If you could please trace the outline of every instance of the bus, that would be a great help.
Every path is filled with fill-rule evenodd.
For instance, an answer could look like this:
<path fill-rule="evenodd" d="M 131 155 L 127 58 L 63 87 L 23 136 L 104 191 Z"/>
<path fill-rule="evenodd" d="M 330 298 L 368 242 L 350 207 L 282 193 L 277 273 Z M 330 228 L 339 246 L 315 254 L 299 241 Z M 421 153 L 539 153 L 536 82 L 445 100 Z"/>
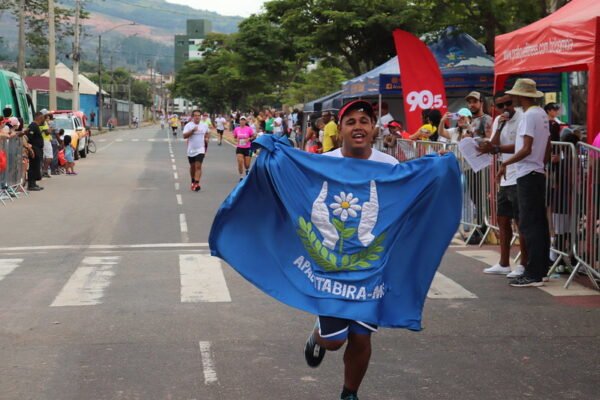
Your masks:
<path fill-rule="evenodd" d="M 6 108 L 11 109 L 11 116 L 17 117 L 22 123 L 24 127 L 28 126 L 33 120 L 33 103 L 24 79 L 12 72 L 0 69 L 0 112 L 9 112 Z"/>

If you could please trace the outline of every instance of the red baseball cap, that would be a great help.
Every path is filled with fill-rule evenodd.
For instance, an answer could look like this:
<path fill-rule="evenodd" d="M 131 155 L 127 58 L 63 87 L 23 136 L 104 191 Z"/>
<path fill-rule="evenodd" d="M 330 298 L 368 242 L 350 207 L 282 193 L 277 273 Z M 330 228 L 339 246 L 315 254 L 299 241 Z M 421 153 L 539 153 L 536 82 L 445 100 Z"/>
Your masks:
<path fill-rule="evenodd" d="M 350 111 L 355 110 L 359 110 L 366 113 L 373 120 L 375 120 L 375 114 L 372 106 L 369 102 L 362 100 L 355 100 L 346 104 L 339 110 L 338 115 L 338 121 L 341 123 L 343 117 Z"/>

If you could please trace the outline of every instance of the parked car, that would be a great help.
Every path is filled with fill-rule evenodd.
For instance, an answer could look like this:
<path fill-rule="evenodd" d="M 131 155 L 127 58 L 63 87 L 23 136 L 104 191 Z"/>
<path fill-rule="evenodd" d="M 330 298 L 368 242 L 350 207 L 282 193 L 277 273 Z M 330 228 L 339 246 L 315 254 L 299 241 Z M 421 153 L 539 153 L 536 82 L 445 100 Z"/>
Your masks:
<path fill-rule="evenodd" d="M 87 130 L 85 125 L 86 117 L 82 112 L 76 111 L 61 110 L 50 112 L 53 114 L 55 122 L 55 129 L 59 130 L 64 129 L 66 135 L 70 135 L 72 140 L 71 145 L 75 149 L 78 156 L 84 158 L 87 156 L 87 143 L 89 135 L 89 130 Z"/>

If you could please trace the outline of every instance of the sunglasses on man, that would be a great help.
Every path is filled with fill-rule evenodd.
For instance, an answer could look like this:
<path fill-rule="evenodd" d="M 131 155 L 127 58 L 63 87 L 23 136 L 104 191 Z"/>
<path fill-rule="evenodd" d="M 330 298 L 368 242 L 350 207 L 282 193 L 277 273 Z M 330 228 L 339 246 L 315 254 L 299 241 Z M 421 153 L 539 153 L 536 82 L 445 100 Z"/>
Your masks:
<path fill-rule="evenodd" d="M 509 100 L 505 102 L 497 103 L 496 102 L 495 107 L 499 109 L 502 109 L 506 107 L 512 106 L 513 102 L 512 100 Z"/>

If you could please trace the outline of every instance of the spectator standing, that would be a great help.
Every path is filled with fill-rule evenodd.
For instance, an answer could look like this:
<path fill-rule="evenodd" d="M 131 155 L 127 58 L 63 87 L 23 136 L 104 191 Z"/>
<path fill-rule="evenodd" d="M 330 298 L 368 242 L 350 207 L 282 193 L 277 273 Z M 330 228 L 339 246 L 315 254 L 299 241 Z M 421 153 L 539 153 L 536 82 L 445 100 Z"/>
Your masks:
<path fill-rule="evenodd" d="M 484 138 L 490 138 L 492 133 L 492 124 L 493 120 L 491 116 L 484 113 L 483 104 L 484 106 L 484 99 L 481 93 L 476 91 L 472 91 L 466 96 L 465 100 L 467 101 L 468 107 L 472 114 L 472 121 L 471 126 L 474 136 Z"/>
<path fill-rule="evenodd" d="M 40 126 L 44 124 L 45 116 L 40 112 L 35 112 L 34 121 L 29 125 L 27 134 L 28 142 L 31 146 L 32 152 L 29 153 L 28 184 L 28 191 L 38 191 L 43 190 L 43 187 L 37 185 L 37 181 L 41 180 L 41 165 L 43 154 L 44 141 L 40 127 Z"/>
<path fill-rule="evenodd" d="M 389 106 L 387 102 L 381 102 L 381 116 L 378 120 L 376 125 L 377 131 L 377 137 L 384 137 L 390 134 L 390 129 L 389 131 L 388 124 L 395 119 L 389 111 Z M 376 108 L 373 109 L 377 116 L 379 113 L 378 105 L 376 102 Z"/>
<path fill-rule="evenodd" d="M 93 125 L 94 124 L 96 115 L 94 111 L 91 111 L 90 116 L 90 123 Z"/>
<path fill-rule="evenodd" d="M 547 275 L 549 264 L 548 256 L 550 251 L 549 222 L 547 217 L 545 197 L 546 185 L 545 164 L 549 161 L 550 155 L 549 124 L 548 117 L 542 108 L 536 105 L 536 99 L 543 97 L 543 93 L 537 90 L 535 81 L 530 79 L 518 79 L 512 89 L 506 93 L 510 95 L 517 106 L 522 106 L 524 114 L 517 131 L 515 146 L 515 154 L 507 160 L 503 161 L 497 175 L 505 176 L 508 165 L 516 164 L 516 171 L 519 212 L 519 226 L 521 234 L 525 239 L 529 258 L 523 275 L 510 281 L 511 286 L 520 287 L 543 286 L 543 278 Z"/>
<path fill-rule="evenodd" d="M 325 153 L 333 150 L 339 147 L 338 138 L 338 129 L 337 125 L 334 120 L 333 116 L 330 111 L 326 111 L 322 113 L 322 119 L 325 124 L 323 130 L 322 152 Z"/>
<path fill-rule="evenodd" d="M 279 112 L 275 112 L 275 117 L 273 121 L 273 133 L 280 136 L 284 134 L 283 118 L 281 117 L 281 113 Z"/>
<path fill-rule="evenodd" d="M 64 135 L 64 154 L 66 162 L 65 167 L 67 175 L 78 175 L 74 170 L 75 161 L 74 158 L 74 149 L 71 144 L 71 137 L 68 135 Z"/>
<path fill-rule="evenodd" d="M 548 117 L 549 121 L 550 141 L 560 141 L 560 137 L 561 125 L 560 120 L 558 120 L 558 114 L 561 106 L 553 102 L 551 102 L 545 105 L 544 109 Z"/>
<path fill-rule="evenodd" d="M 511 241 L 513 236 L 512 221 L 518 224 L 519 220 L 519 209 L 516 176 L 516 164 L 511 164 L 506 169 L 506 175 L 500 178 L 500 188 L 496 195 L 496 199 L 500 245 L 500 259 L 498 263 L 491 267 L 484 269 L 484 273 L 505 275 L 509 278 L 515 278 L 523 275 L 528 259 L 526 240 L 524 236 L 520 236 L 521 263 L 511 270 L 510 263 L 510 253 Z M 523 117 L 522 110 L 515 108 L 511 96 L 500 90 L 494 97 L 494 104 L 499 115 L 495 118 L 492 129 L 494 133 L 490 142 L 485 141 L 480 144 L 481 153 L 501 154 L 503 161 L 513 156 L 518 127 Z"/>
<path fill-rule="evenodd" d="M 471 126 L 472 113 L 466 108 L 461 108 L 454 116 L 450 113 L 446 113 L 441 120 L 438 127 L 439 136 L 438 141 L 445 143 L 458 143 L 464 136 L 471 136 L 470 130 Z M 446 129 L 446 124 L 449 119 L 457 119 L 457 126 L 455 127 Z"/>

